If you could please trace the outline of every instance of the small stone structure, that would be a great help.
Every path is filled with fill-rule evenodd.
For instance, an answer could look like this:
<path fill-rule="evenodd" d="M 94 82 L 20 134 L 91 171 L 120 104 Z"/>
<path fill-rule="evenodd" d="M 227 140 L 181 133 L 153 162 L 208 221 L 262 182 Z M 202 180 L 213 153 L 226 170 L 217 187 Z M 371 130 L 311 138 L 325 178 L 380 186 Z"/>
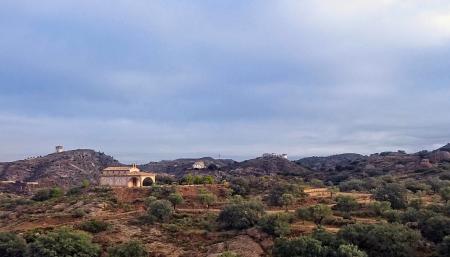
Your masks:
<path fill-rule="evenodd" d="M 115 187 L 127 187 L 131 188 L 140 187 L 145 187 L 150 186 L 156 182 L 156 174 L 147 172 L 142 172 L 134 165 L 130 167 L 129 166 L 119 167 L 108 167 L 103 170 L 100 180 L 100 185 L 105 185 Z"/>

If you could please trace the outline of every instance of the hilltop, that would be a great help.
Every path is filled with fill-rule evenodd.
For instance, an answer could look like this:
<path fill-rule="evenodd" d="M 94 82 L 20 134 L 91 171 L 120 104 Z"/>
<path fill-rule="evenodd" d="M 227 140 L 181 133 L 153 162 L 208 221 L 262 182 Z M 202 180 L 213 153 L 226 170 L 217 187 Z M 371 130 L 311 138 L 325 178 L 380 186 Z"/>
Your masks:
<path fill-rule="evenodd" d="M 29 182 L 38 182 L 42 186 L 46 186 L 56 185 L 64 187 L 68 187 L 81 184 L 82 180 L 87 179 L 94 183 L 97 183 L 101 170 L 108 166 L 116 166 L 123 165 L 112 157 L 93 150 L 83 149 L 78 150 L 67 151 L 60 153 L 54 153 L 45 156 L 11 162 L 6 162 L 0 163 L 0 180 L 7 180 Z"/>

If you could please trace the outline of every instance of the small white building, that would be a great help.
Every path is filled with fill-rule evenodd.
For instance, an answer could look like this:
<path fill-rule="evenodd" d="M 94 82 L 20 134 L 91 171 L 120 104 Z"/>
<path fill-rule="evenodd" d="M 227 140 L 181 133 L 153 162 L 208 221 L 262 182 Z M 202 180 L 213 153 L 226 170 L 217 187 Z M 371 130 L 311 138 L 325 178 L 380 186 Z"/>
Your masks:
<path fill-rule="evenodd" d="M 64 150 L 63 146 L 59 145 L 55 147 L 55 151 L 56 153 L 60 153 L 64 151 Z"/>
<path fill-rule="evenodd" d="M 206 167 L 205 163 L 202 161 L 197 161 L 193 164 L 192 168 L 193 166 L 193 169 L 205 169 Z"/>

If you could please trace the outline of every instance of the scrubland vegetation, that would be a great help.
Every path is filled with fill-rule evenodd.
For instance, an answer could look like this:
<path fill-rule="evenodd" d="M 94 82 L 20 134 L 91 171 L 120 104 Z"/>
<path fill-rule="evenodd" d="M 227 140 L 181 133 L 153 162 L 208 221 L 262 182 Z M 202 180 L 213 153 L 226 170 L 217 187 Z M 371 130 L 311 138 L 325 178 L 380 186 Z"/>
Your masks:
<path fill-rule="evenodd" d="M 328 177 L 305 177 L 301 175 L 283 175 L 239 176 L 232 174 L 221 176 L 190 174 L 180 177 L 160 175 L 159 183 L 149 188 L 132 189 L 101 187 L 85 182 L 71 188 L 53 187 L 35 190 L 32 195 L 0 194 L 0 256 L 30 257 L 59 256 L 212 256 L 265 256 L 286 257 L 290 256 L 333 257 L 436 257 L 450 256 L 450 176 L 445 164 L 440 164 L 442 168 L 437 172 L 420 177 L 410 176 L 393 173 L 368 173 L 363 176 L 352 176 L 335 183 Z"/>

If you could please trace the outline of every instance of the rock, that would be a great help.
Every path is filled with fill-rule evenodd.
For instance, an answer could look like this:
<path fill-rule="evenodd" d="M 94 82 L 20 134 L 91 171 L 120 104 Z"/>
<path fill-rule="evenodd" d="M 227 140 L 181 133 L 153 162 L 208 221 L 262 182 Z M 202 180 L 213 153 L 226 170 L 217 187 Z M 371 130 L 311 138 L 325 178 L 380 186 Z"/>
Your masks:
<path fill-rule="evenodd" d="M 270 251 L 268 250 L 272 249 L 273 245 L 274 244 L 273 239 L 269 238 L 268 238 L 264 239 L 264 240 L 260 242 L 260 244 L 265 251 Z"/>
<path fill-rule="evenodd" d="M 240 235 L 225 242 L 220 243 L 210 246 L 207 257 L 215 257 L 219 256 L 222 252 L 228 251 L 233 252 L 242 257 L 259 257 L 264 255 L 264 249 L 248 235 Z M 250 233 L 257 233 L 253 230 L 250 230 Z M 266 242 L 267 246 L 270 242 Z"/>
<path fill-rule="evenodd" d="M 234 238 L 227 242 L 229 252 L 230 251 L 232 251 L 243 257 L 258 257 L 263 255 L 264 251 L 259 244 L 255 242 L 252 238 L 247 235 L 242 235 Z"/>
<path fill-rule="evenodd" d="M 212 255 L 224 252 L 225 250 L 226 252 L 226 244 L 223 242 L 215 244 L 211 246 L 210 246 L 208 250 L 208 254 Z"/>
<path fill-rule="evenodd" d="M 435 151 L 437 152 L 433 152 L 430 157 L 430 161 L 434 163 L 443 162 L 441 161 L 446 161 L 450 160 L 450 152 L 444 151 Z"/>
<path fill-rule="evenodd" d="M 423 168 L 431 168 L 434 166 L 430 163 L 429 159 L 422 159 L 419 165 Z"/>

